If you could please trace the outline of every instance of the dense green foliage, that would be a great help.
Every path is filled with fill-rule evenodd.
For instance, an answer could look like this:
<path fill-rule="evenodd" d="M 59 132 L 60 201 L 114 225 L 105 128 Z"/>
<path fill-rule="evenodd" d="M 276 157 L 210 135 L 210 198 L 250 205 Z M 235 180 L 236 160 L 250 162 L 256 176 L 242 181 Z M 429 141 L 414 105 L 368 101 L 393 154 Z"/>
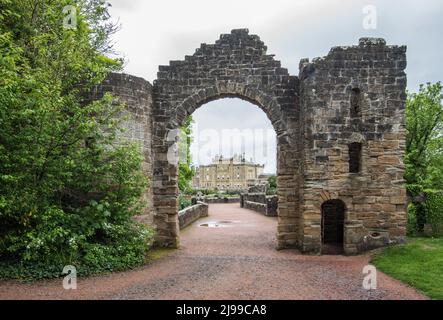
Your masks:
<path fill-rule="evenodd" d="M 190 148 L 192 140 L 191 138 L 192 132 L 192 126 L 193 120 L 191 116 L 188 116 L 185 120 L 184 125 L 180 128 L 179 145 L 179 170 L 178 185 L 180 194 L 178 198 L 179 206 L 179 210 L 182 210 L 187 207 L 191 206 L 192 203 L 189 196 L 193 193 L 193 190 L 191 182 L 193 177 L 195 173 L 191 165 L 192 160 L 191 155 Z"/>
<path fill-rule="evenodd" d="M 422 187 L 418 185 L 408 185 L 407 190 L 411 200 L 408 205 L 407 216 L 407 234 L 410 236 L 419 236 L 424 234 L 434 236 L 443 236 L 443 191 L 438 191 L 430 189 L 422 189 Z M 429 225 L 430 229 L 426 230 L 425 225 Z"/>
<path fill-rule="evenodd" d="M 440 82 L 434 84 L 422 85 L 418 93 L 409 94 L 408 97 L 406 111 L 406 125 L 407 131 L 406 154 L 405 162 L 406 166 L 406 171 L 405 178 L 408 184 L 416 184 L 420 185 L 424 188 L 443 190 L 443 106 L 442 102 L 443 96 L 443 88 Z"/>
<path fill-rule="evenodd" d="M 443 191 L 425 190 L 424 192 L 425 196 L 425 200 L 423 204 L 425 213 L 426 222 L 431 226 L 432 230 L 432 236 L 443 236 Z"/>
<path fill-rule="evenodd" d="M 268 178 L 268 186 L 266 192 L 267 195 L 276 195 L 277 193 L 277 177 L 274 175 L 273 175 Z"/>
<path fill-rule="evenodd" d="M 179 201 L 179 210 L 182 210 L 192 205 L 192 202 L 189 196 L 182 194 L 180 194 L 178 199 Z"/>
<path fill-rule="evenodd" d="M 35 278 L 59 276 L 64 265 L 76 265 L 79 275 L 126 268 L 143 262 L 152 238 L 152 231 L 134 222 L 132 217 L 140 212 L 141 206 L 140 200 L 147 183 L 142 173 L 139 146 L 113 143 L 120 131 L 117 116 L 123 108 L 108 95 L 100 101 L 89 103 L 84 95 L 103 80 L 107 73 L 121 68 L 121 61 L 105 57 L 110 48 L 107 37 L 116 29 L 111 23 L 103 0 L 77 0 L 77 22 L 75 30 L 64 28 L 64 5 L 73 5 L 73 1 L 0 0 L 0 272 L 0 277 Z"/>
<path fill-rule="evenodd" d="M 191 166 L 191 155 L 190 148 L 192 140 L 191 138 L 192 132 L 192 126 L 193 120 L 191 116 L 188 116 L 185 121 L 185 124 L 181 127 L 179 141 L 179 178 L 178 182 L 180 193 L 190 193 L 192 189 L 191 181 L 194 175 L 194 171 Z"/>
<path fill-rule="evenodd" d="M 443 107 L 442 103 L 443 89 L 441 83 L 422 85 L 418 93 L 408 94 L 406 113 L 407 135 L 405 165 L 406 169 L 405 177 L 407 184 L 407 190 L 411 200 L 408 209 L 408 235 L 414 235 L 423 234 L 426 224 L 430 225 L 434 236 L 443 234 L 443 200 L 442 193 L 437 190 L 443 190 Z"/>
<path fill-rule="evenodd" d="M 275 175 L 268 177 L 268 181 L 269 189 L 276 189 L 277 187 L 277 177 Z"/>
<path fill-rule="evenodd" d="M 390 247 L 386 249 L 380 254 L 373 258 L 372 263 L 379 269 L 385 273 L 410 285 L 420 290 L 433 299 L 443 299 L 443 275 L 442 271 L 443 261 L 443 238 L 438 238 L 434 239 L 428 238 L 415 238 L 405 245 Z"/>
<path fill-rule="evenodd" d="M 412 202 L 408 204 L 407 209 L 407 235 L 410 236 L 416 236 L 419 232 L 417 221 L 417 214 L 416 205 Z"/>
<path fill-rule="evenodd" d="M 410 201 L 407 212 L 407 235 L 415 237 L 425 235 L 438 237 L 443 235 L 443 192 L 438 190 L 443 190 L 443 123 L 442 88 L 441 83 L 422 85 L 418 93 L 408 95 L 406 114 L 406 123 L 407 135 L 405 163 L 406 167 L 405 177 L 407 184 L 407 191 Z M 421 290 L 427 295 L 435 299 L 443 299 L 443 278 L 442 274 L 443 258 L 443 238 L 411 238 L 408 244 L 388 248 L 374 258 L 373 263 L 382 271 Z"/>

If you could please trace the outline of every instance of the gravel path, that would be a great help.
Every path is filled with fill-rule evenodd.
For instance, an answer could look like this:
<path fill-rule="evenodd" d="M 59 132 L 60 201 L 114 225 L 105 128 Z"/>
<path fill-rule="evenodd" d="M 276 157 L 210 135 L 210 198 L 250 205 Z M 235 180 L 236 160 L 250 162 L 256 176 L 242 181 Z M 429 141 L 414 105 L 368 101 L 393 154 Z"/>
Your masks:
<path fill-rule="evenodd" d="M 276 251 L 274 247 L 277 218 L 266 217 L 252 211 L 239 208 L 239 204 L 210 204 L 210 217 L 198 221 L 181 232 L 182 246 L 165 257 L 154 261 L 136 270 L 78 280 L 78 290 L 63 290 L 61 279 L 27 284 L 18 283 L 14 281 L 0 282 L 0 299 L 425 299 L 425 297 L 413 289 L 379 272 L 377 290 L 367 291 L 362 288 L 362 269 L 368 263 L 369 255 L 351 257 L 337 256 L 305 256 L 294 250 Z M 225 222 L 219 228 L 199 226 L 203 223 Z"/>

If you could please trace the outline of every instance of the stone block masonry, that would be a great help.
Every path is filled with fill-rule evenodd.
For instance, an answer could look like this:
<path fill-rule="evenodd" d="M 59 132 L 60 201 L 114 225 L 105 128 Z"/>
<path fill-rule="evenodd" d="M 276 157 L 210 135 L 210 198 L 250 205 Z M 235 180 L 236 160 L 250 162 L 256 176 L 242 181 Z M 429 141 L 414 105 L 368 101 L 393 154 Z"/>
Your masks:
<path fill-rule="evenodd" d="M 301 193 L 303 200 L 303 229 L 302 250 L 308 252 L 321 252 L 321 206 L 324 201 L 332 199 L 341 199 L 346 207 L 344 229 L 344 251 L 349 254 L 363 251 L 367 238 L 376 230 L 381 230 L 391 241 L 402 242 L 405 235 L 406 221 L 406 195 L 403 178 L 404 171 L 403 158 L 405 150 L 405 124 L 406 46 L 387 46 L 383 39 L 361 38 L 358 46 L 332 48 L 328 56 L 311 61 L 302 60 L 300 64 L 300 87 L 304 149 L 303 169 L 305 177 Z"/>
<path fill-rule="evenodd" d="M 277 248 L 300 248 L 303 252 L 321 253 L 330 238 L 348 254 L 355 254 L 374 247 L 404 240 L 406 229 L 406 195 L 403 178 L 404 171 L 403 158 L 405 150 L 406 50 L 404 46 L 388 46 L 383 39 L 363 38 L 354 46 L 332 48 L 327 56 L 312 60 L 302 59 L 298 76 L 290 75 L 272 55 L 267 53 L 267 48 L 257 35 L 251 35 L 247 29 L 238 29 L 222 35 L 214 44 L 203 44 L 192 54 L 179 61 L 171 61 L 169 65 L 159 67 L 158 77 L 152 86 L 142 79 L 126 75 L 111 74 L 97 92 L 109 91 L 126 102 L 132 118 L 127 124 L 127 139 L 141 141 L 145 158 L 144 167 L 152 186 L 145 196 L 151 208 L 146 213 L 147 223 L 152 223 L 157 229 L 156 243 L 162 246 L 179 247 L 178 184 L 178 165 L 168 161 L 168 150 L 175 144 L 167 136 L 182 124 L 187 116 L 209 101 L 229 97 L 236 97 L 254 103 L 266 113 L 277 134 L 277 185 L 278 209 Z"/>
<path fill-rule="evenodd" d="M 207 217 L 208 215 L 208 204 L 202 202 L 198 202 L 198 203 L 192 206 L 179 211 L 178 218 L 179 216 L 179 224 L 180 230 L 183 229 L 202 217 Z"/>
<path fill-rule="evenodd" d="M 267 209 L 266 204 L 262 203 L 255 202 L 249 201 L 245 201 L 244 203 L 244 207 L 245 209 L 249 209 L 255 211 L 264 215 L 267 215 Z"/>
<path fill-rule="evenodd" d="M 199 198 L 204 202 L 209 204 L 226 203 L 239 203 L 240 201 L 240 197 L 236 196 L 218 197 L 209 197 L 205 196 L 207 197 Z"/>
<path fill-rule="evenodd" d="M 249 209 L 263 214 L 267 216 L 278 216 L 278 196 L 268 196 L 264 193 L 246 193 L 241 195 L 240 202 L 240 206 L 243 208 Z"/>
<path fill-rule="evenodd" d="M 135 142 L 139 144 L 144 158 L 143 163 L 143 171 L 150 181 L 152 178 L 152 106 L 153 100 L 152 91 L 153 89 L 151 84 L 142 78 L 125 74 L 111 73 L 100 86 L 95 89 L 92 93 L 91 100 L 97 100 L 102 98 L 105 93 L 111 93 L 119 102 L 125 104 L 125 111 L 121 116 L 125 118 L 122 124 L 125 131 L 118 139 L 122 142 Z M 148 188 L 143 196 L 145 207 L 143 214 L 136 219 L 149 225 L 153 225 L 154 210 L 153 205 L 152 188 Z"/>

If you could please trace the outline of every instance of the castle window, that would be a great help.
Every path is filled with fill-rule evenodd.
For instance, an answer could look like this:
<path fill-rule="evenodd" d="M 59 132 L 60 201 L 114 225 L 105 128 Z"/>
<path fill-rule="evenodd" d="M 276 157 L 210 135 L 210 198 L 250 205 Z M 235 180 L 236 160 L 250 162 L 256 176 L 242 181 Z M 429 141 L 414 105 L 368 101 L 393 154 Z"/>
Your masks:
<path fill-rule="evenodd" d="M 349 144 L 349 172 L 352 173 L 359 173 L 361 170 L 361 160 L 362 144 L 360 143 L 354 143 L 356 142 Z"/>
<path fill-rule="evenodd" d="M 358 88 L 353 88 L 351 92 L 350 110 L 350 114 L 351 118 L 361 117 L 361 101 L 362 103 L 361 90 Z"/>

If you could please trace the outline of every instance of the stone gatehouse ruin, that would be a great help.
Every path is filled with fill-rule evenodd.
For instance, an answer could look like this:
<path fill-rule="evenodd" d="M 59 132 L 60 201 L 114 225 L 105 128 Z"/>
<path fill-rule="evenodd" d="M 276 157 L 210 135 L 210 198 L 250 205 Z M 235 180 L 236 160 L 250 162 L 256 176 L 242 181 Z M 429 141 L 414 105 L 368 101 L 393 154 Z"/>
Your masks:
<path fill-rule="evenodd" d="M 202 105 L 213 100 L 229 97 L 244 99 L 260 107 L 269 118 L 277 134 L 278 227 L 276 233 L 278 249 L 297 248 L 306 253 L 324 253 L 329 245 L 339 245 L 345 254 L 354 254 L 376 247 L 403 240 L 406 232 L 406 192 L 403 185 L 405 138 L 406 47 L 386 45 L 384 39 L 362 38 L 356 46 L 332 48 L 327 56 L 312 60 L 302 59 L 298 76 L 290 75 L 273 56 L 267 53 L 267 48 L 257 35 L 250 35 L 247 29 L 239 29 L 223 35 L 213 44 L 203 44 L 194 53 L 179 61 L 171 61 L 168 66 L 160 66 L 157 80 L 152 84 L 141 78 L 123 74 L 111 74 L 96 93 L 96 98 L 105 92 L 111 92 L 127 105 L 127 112 L 131 117 L 125 124 L 127 128 L 126 139 L 140 141 L 144 156 L 144 169 L 150 181 L 150 188 L 146 193 L 147 208 L 143 220 L 157 229 L 156 243 L 162 246 L 179 247 L 177 166 L 169 156 L 176 142 L 173 132 L 182 125 L 186 117 Z"/>

